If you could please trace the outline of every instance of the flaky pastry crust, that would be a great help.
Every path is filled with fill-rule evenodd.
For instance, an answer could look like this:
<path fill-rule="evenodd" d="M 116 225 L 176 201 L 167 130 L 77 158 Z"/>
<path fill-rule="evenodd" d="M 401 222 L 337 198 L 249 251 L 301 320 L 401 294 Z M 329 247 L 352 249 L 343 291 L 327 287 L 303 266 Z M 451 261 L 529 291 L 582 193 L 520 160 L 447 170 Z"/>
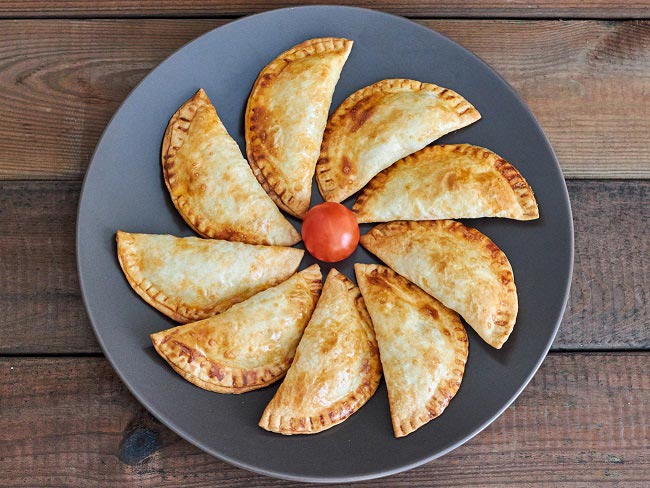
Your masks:
<path fill-rule="evenodd" d="M 308 210 L 311 196 L 312 180 L 333 93 L 342 68 L 349 55 L 353 42 L 346 39 L 328 37 L 308 40 L 284 52 L 268 64 L 260 73 L 252 89 L 247 106 L 245 120 L 246 143 L 248 160 L 258 181 L 280 208 L 301 219 Z"/>
<path fill-rule="evenodd" d="M 259 246 L 227 241 L 202 239 L 194 237 L 180 238 L 164 235 L 135 234 L 118 231 L 116 236 L 118 260 L 127 280 L 131 286 L 147 303 L 174 320 L 181 323 L 193 322 L 215 315 L 265 289 L 274 286 L 290 277 L 296 271 L 304 254 L 304 250 L 275 246 Z"/>
<path fill-rule="evenodd" d="M 231 240 L 253 244 L 292 246 L 300 241 L 300 235 L 284 217 L 257 181 L 237 145 L 227 132 L 204 90 L 200 89 L 196 94 L 180 107 L 170 120 L 163 139 L 161 157 L 165 183 L 175 206 L 188 225 L 202 237 Z"/>
<path fill-rule="evenodd" d="M 317 302 L 321 289 L 321 274 L 318 265 L 312 265 L 280 284 L 259 293 L 214 317 L 151 334 L 151 339 L 156 350 L 171 366 L 174 370 L 191 383 L 204 389 L 221 393 L 242 393 L 264 387 L 282 378 L 291 364 L 299 341 Z"/>
<path fill-rule="evenodd" d="M 353 211 L 360 223 L 402 220 L 426 220 L 499 217 L 521 220 L 531 220 L 539 217 L 538 208 L 532 189 L 516 168 L 492 151 L 481 147 L 466 144 L 430 146 L 404 158 L 375 176 L 360 193 L 353 207 Z"/>
<path fill-rule="evenodd" d="M 405 437 L 441 414 L 460 387 L 468 354 L 468 342 L 466 332 L 458 315 L 409 281 L 385 266 L 373 264 L 355 264 L 355 271 L 360 289 L 372 320 L 378 343 L 385 380 L 387 385 L 393 429 L 396 437 Z"/>
<path fill-rule="evenodd" d="M 517 293 L 511 266 L 505 254 L 486 236 L 477 230 L 452 220 L 431 221 L 401 221 L 379 224 L 360 238 L 361 244 L 395 271 L 411 281 L 449 308 L 458 312 L 475 331 L 489 344 L 500 350 L 512 332 L 518 311 Z"/>
<path fill-rule="evenodd" d="M 471 124 L 480 118 L 479 112 L 466 100 L 454 91 L 432 84 L 406 79 L 386 79 L 364 88 L 352 94 L 340 105 L 329 119 L 325 131 L 319 159 L 316 168 L 316 178 L 320 192 L 326 201 L 340 202 L 360 189 L 378 173 L 400 159 L 422 148 L 446 134 Z"/>
<path fill-rule="evenodd" d="M 283 382 L 262 415 L 259 426 L 267 430 L 287 435 L 294 434 L 313 434 L 330 428 L 342 422 L 364 405 L 377 389 L 381 375 L 381 366 L 374 331 L 359 290 L 349 279 L 332 268 L 327 278 L 321 297 L 311 318 L 296 352 L 295 358 Z"/>

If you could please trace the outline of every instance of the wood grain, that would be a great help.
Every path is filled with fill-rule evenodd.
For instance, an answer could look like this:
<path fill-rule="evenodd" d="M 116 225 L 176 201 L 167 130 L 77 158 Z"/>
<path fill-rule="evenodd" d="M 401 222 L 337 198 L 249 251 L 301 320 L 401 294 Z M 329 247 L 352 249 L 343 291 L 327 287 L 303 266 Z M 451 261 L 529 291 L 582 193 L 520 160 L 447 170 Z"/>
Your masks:
<path fill-rule="evenodd" d="M 650 178 L 650 81 L 650 22 L 437 20 L 423 22 L 472 50 L 496 68 L 524 97 L 550 137 L 567 177 L 572 178 Z M 0 157 L 0 179 L 79 179 L 83 174 L 100 134 L 119 104 L 142 77 L 160 61 L 189 40 L 223 23 L 218 20 L 135 20 L 41 20 L 0 21 L 0 102 L 3 107 L 0 130 L 4 137 Z M 71 3 L 58 1 L 60 8 Z M 76 2 L 83 8 L 90 2 Z"/>
<path fill-rule="evenodd" d="M 624 1 L 588 0 L 582 2 L 575 0 L 537 0 L 533 2 L 526 0 L 510 0 L 506 2 L 494 0 L 374 0 L 357 1 L 340 0 L 328 3 L 378 9 L 402 15 L 417 17 L 518 17 L 526 18 L 547 17 L 580 18 L 641 18 L 649 16 L 650 4 L 647 0 Z M 30 0 L 24 1 L 4 0 L 0 17 L 108 17 L 149 16 L 184 17 L 231 15 L 243 15 L 281 7 L 321 4 L 320 0 L 295 1 L 277 0 L 213 0 L 198 2 L 192 0 L 156 1 L 142 2 L 134 0 L 101 0 L 97 1 L 81 0 L 60 0 L 56 1 Z"/>
<path fill-rule="evenodd" d="M 0 354 L 89 353 L 99 352 L 81 301 L 76 270 L 74 243 L 74 225 L 79 187 L 77 182 L 0 182 L 0 228 L 5 229 L 0 236 L 0 317 Z M 650 262 L 650 227 L 642 223 L 650 221 L 650 181 L 569 181 L 576 230 L 575 265 L 571 297 L 554 349 L 650 349 L 650 312 L 647 306 L 650 268 L 642 264 Z"/>
<path fill-rule="evenodd" d="M 139 486 L 175 486 L 189 484 L 195 486 L 249 487 L 304 486 L 254 475 L 212 458 L 178 437 L 147 414 L 134 400 L 103 358 L 0 358 L 0 454 L 0 486 L 50 486 L 54 485 L 113 486 L 120 484 Z M 549 356 L 521 397 L 491 426 L 468 443 L 442 458 L 409 472 L 359 486 L 477 486 L 586 486 L 597 481 L 627 487 L 649 486 L 650 474 L 647 420 L 650 416 L 650 353 L 596 354 L 592 353 L 556 354 Z"/>
<path fill-rule="evenodd" d="M 0 183 L 0 259 L 0 353 L 55 353 L 98 352 L 98 346 L 94 337 L 80 296 L 75 257 L 75 221 L 80 185 L 76 183 L 55 182 L 9 183 Z"/>
<path fill-rule="evenodd" d="M 650 349 L 650 265 L 650 181 L 607 181 L 567 181 L 573 211 L 575 242 L 574 270 L 570 298 L 561 327 L 553 347 L 559 349 L 637 348 Z"/>

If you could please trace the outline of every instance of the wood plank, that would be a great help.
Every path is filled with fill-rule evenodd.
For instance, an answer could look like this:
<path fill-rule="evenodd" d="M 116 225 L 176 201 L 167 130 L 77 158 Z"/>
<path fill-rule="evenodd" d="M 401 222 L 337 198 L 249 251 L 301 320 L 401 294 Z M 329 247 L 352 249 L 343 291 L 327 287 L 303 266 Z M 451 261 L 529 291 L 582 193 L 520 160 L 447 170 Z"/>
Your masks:
<path fill-rule="evenodd" d="M 574 268 L 570 297 L 560 330 L 553 346 L 557 349 L 641 348 L 650 350 L 650 309 L 647 305 L 650 301 L 650 242 L 650 181 L 606 181 L 567 181 L 572 207 L 575 233 Z"/>
<path fill-rule="evenodd" d="M 330 3 L 371 8 L 411 17 L 491 17 L 506 18 L 510 17 L 533 18 L 543 17 L 584 18 L 641 18 L 649 16 L 650 4 L 647 0 L 625 1 L 588 0 L 581 2 L 577 0 L 539 0 L 532 2 L 525 0 L 510 0 L 506 2 L 499 0 L 370 0 L 361 1 L 339 0 Z M 271 9 L 292 6 L 322 4 L 320 0 L 295 1 L 281 0 L 251 0 L 247 1 L 213 0 L 198 2 L 186 0 L 140 2 L 135 0 L 59 0 L 55 1 L 29 0 L 21 2 L 16 0 L 4 0 L 0 17 L 119 17 L 142 16 L 187 17 L 235 15 L 245 15 Z"/>
<path fill-rule="evenodd" d="M 194 486 L 248 487 L 303 486 L 251 474 L 212 458 L 181 439 L 156 421 L 137 404 L 103 358 L 2 358 L 0 366 L 0 486 L 51 486 L 56 485 L 113 486 L 123 484 L 142 486 L 174 486 L 190 483 Z M 576 353 L 550 355 L 523 394 L 496 422 L 468 443 L 442 458 L 409 472 L 359 486 L 532 486 L 531 482 L 544 486 L 587 486 L 591 483 L 602 482 L 628 487 L 648 486 L 650 479 L 647 420 L 650 416 L 650 353 L 624 353 L 610 354 Z"/>
<path fill-rule="evenodd" d="M 0 354 L 91 353 L 99 351 L 80 298 L 74 253 L 74 225 L 79 187 L 77 182 L 0 182 L 0 228 L 5 230 L 0 236 L 0 345 Z M 650 319 L 648 288 L 650 281 L 650 227 L 639 223 L 650 221 L 650 181 L 596 181 L 569 181 L 576 232 L 576 256 L 571 298 L 554 349 L 650 349 L 648 330 Z"/>
<path fill-rule="evenodd" d="M 422 23 L 442 32 L 475 52 L 496 68 L 523 96 L 539 119 L 553 143 L 567 178 L 650 178 L 650 97 L 650 22 L 437 20 Z M 3 135 L 3 150 L 0 156 L 0 179 L 79 179 L 83 174 L 100 134 L 119 104 L 146 73 L 169 54 L 194 37 L 224 23 L 218 20 L 138 20 L 107 21 L 44 20 L 0 21 L 0 102 L 4 108 L 0 131 Z"/>
<path fill-rule="evenodd" d="M 98 352 L 99 348 L 92 331 L 81 299 L 76 268 L 75 249 L 75 221 L 80 185 L 76 183 L 55 182 L 9 183 L 0 183 L 0 228 L 4 229 L 0 235 L 0 311 L 0 353 L 63 353 Z"/>

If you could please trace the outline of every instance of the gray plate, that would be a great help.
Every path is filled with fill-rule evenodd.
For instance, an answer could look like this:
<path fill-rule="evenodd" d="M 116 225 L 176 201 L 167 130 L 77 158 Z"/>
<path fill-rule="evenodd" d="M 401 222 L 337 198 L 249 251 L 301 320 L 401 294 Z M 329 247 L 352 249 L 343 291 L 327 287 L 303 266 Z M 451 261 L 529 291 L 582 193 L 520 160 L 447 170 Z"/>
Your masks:
<path fill-rule="evenodd" d="M 285 479 L 316 481 L 353 481 L 383 476 L 409 469 L 447 453 L 484 429 L 517 397 L 542 362 L 557 331 L 567 299 L 573 263 L 573 231 L 569 200 L 560 167 L 546 138 L 529 110 L 504 80 L 478 58 L 440 34 L 401 18 L 364 9 L 340 7 L 305 7 L 272 11 L 239 20 L 207 33 L 178 51 L 150 73 L 122 104 L 103 134 L 86 175 L 78 213 L 77 234 L 78 267 L 84 300 L 96 334 L 107 357 L 128 388 L 149 411 L 179 435 L 211 454 L 242 468 Z M 404 439 L 393 438 L 384 383 L 368 404 L 344 423 L 319 435 L 287 437 L 269 433 L 257 427 L 259 417 L 278 386 L 242 395 L 220 395 L 197 388 L 179 377 L 154 351 L 147 335 L 175 324 L 143 302 L 128 286 L 116 261 L 115 231 L 193 235 L 172 206 L 162 179 L 159 155 L 163 133 L 170 115 L 200 87 L 205 88 L 229 131 L 244 149 L 243 113 L 249 90 L 262 67 L 282 51 L 308 38 L 339 35 L 356 41 L 336 89 L 332 107 L 336 107 L 353 91 L 384 78 L 400 77 L 435 83 L 456 90 L 474 104 L 484 117 L 479 122 L 440 140 L 444 142 L 465 142 L 488 147 L 516 165 L 534 189 L 542 217 L 536 222 L 484 219 L 469 222 L 500 245 L 512 263 L 519 294 L 520 311 L 514 333 L 501 351 L 492 350 L 469 327 L 470 353 L 462 386 L 444 414 Z M 335 267 L 353 279 L 353 262 L 378 262 L 361 248 L 350 258 Z M 302 268 L 314 261 L 306 257 Z M 314 202 L 322 201 L 315 190 Z"/>

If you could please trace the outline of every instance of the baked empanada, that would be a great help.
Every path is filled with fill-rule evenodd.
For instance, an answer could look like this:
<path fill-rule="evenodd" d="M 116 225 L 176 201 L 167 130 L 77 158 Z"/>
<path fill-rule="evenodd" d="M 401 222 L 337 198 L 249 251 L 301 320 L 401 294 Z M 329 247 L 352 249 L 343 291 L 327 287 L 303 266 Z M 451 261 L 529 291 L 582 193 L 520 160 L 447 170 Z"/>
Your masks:
<path fill-rule="evenodd" d="M 261 428 L 286 435 L 318 433 L 342 422 L 361 407 L 376 391 L 381 375 L 381 366 L 374 332 L 359 289 L 348 279 L 333 268 L 327 277 L 321 296 L 297 349 L 294 360 L 277 392 L 266 408 L 259 423 Z"/>
<path fill-rule="evenodd" d="M 471 124 L 480 118 L 480 113 L 468 102 L 454 91 L 431 84 L 405 79 L 389 79 L 381 81 L 355 92 L 342 103 L 329 119 L 325 131 L 320 156 L 316 168 L 316 178 L 321 194 L 326 201 L 340 202 L 359 190 L 378 173 L 400 159 L 422 148 L 443 135 Z"/>
<path fill-rule="evenodd" d="M 265 290 L 230 308 L 219 315 L 200 321 L 168 329 L 151 335 L 152 341 L 157 352 L 185 379 L 202 388 L 221 393 L 240 393 L 264 387 L 278 380 L 285 374 L 293 359 L 299 341 L 316 304 L 321 288 L 321 274 L 318 265 L 313 265 L 276 286 Z"/>
<path fill-rule="evenodd" d="M 429 146 L 399 161 L 375 176 L 359 195 L 352 209 L 360 223 L 402 220 L 425 220 L 500 217 L 521 220 L 531 220 L 539 217 L 536 201 L 530 186 L 515 168 L 495 153 L 483 148 L 466 144 Z"/>
<path fill-rule="evenodd" d="M 281 245 L 290 246 L 300 241 L 300 235 L 285 218 L 257 181 L 236 143 L 227 132 L 205 92 L 201 89 L 174 114 L 169 123 L 163 139 L 162 150 L 162 163 L 165 181 L 173 202 L 180 214 L 190 226 L 203 237 L 238 241 L 250 244 Z"/>
<path fill-rule="evenodd" d="M 332 96 L 341 71 L 349 55 L 353 42 L 347 39 L 333 38 L 321 38 L 308 40 L 279 55 L 261 71 L 254 85 L 248 101 L 245 120 L 246 142 L 248 159 L 258 180 L 280 208 L 301 219 L 307 211 L 310 203 L 313 176 L 320 149 Z"/>
<path fill-rule="evenodd" d="M 466 333 L 458 315 L 412 283 L 388 268 L 378 265 L 354 264 L 357 281 L 372 321 L 378 343 L 383 371 L 387 387 L 393 429 L 396 437 L 404 437 L 441 414 L 460 387 L 468 354 L 468 342 Z"/>
<path fill-rule="evenodd" d="M 516 320 L 518 305 L 517 294 L 511 265 L 503 252 L 486 236 L 479 231 L 452 220 L 432 221 L 402 221 L 379 224 L 360 239 L 362 245 L 394 270 L 414 283 L 448 307 L 458 312 L 475 331 L 491 346 L 500 349 L 511 333 Z"/>
<path fill-rule="evenodd" d="M 274 286 L 290 277 L 296 270 L 305 251 L 299 249 L 275 246 L 259 246 L 227 241 L 202 239 L 193 237 L 181 238 L 165 235 L 134 234 L 117 231 L 117 251 L 119 262 L 128 281 L 135 291 L 148 303 L 177 322 L 185 323 L 199 320 L 215 315 L 265 289 Z"/>

